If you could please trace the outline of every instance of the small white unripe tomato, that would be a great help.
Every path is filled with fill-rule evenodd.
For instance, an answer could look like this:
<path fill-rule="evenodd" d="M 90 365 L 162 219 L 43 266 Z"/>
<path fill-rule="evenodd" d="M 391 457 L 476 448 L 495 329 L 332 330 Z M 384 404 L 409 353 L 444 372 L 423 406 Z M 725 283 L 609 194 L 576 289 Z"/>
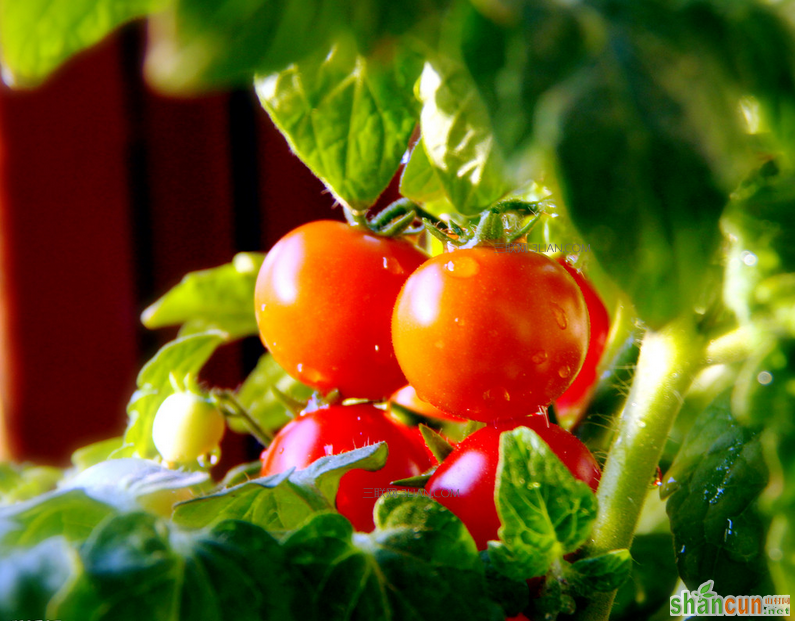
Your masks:
<path fill-rule="evenodd" d="M 190 392 L 177 392 L 166 398 L 157 411 L 153 425 L 153 441 L 159 453 L 166 462 L 182 463 L 191 461 L 216 449 L 223 437 L 226 428 L 224 416 L 214 405 L 200 396 Z"/>

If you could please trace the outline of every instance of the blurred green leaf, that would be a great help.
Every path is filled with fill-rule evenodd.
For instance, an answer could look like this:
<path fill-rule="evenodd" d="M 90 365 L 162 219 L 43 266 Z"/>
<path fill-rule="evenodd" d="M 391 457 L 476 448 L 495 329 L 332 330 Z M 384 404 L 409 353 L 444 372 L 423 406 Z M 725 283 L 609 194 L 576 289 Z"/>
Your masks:
<path fill-rule="evenodd" d="M 553 563 L 582 546 L 589 536 L 597 510 L 596 497 L 586 484 L 574 478 L 567 468 L 538 435 L 528 428 L 520 427 L 515 430 L 503 433 L 500 438 L 500 453 L 495 494 L 497 510 L 501 523 L 499 531 L 500 542 L 489 542 L 489 555 L 497 570 L 510 577 L 521 579 L 544 575 Z"/>
<path fill-rule="evenodd" d="M 721 240 L 717 226 L 727 196 L 710 164 L 686 129 L 687 125 L 680 106 L 658 84 L 626 40 L 616 42 L 617 54 L 603 58 L 587 79 L 582 80 L 562 116 L 557 149 L 562 181 L 571 217 L 603 267 L 631 298 L 640 316 L 651 328 L 658 328 L 681 313 L 690 310 L 703 293 L 709 266 Z"/>
<path fill-rule="evenodd" d="M 0 463 L 0 506 L 26 500 L 53 489 L 63 476 L 63 471 L 58 468 L 46 466 L 37 466 L 30 464 Z"/>
<path fill-rule="evenodd" d="M 194 533 L 182 532 L 146 514 L 133 513 L 116 517 L 102 524 L 79 550 L 84 570 L 65 592 L 48 607 L 48 618 L 110 621 L 193 619 L 201 621 L 282 619 L 286 621 L 302 618 L 305 612 L 294 577 L 277 542 L 259 527 L 243 522 L 223 522 L 211 530 Z"/>
<path fill-rule="evenodd" d="M 444 197 L 444 188 L 429 160 L 421 139 L 412 149 L 410 158 L 403 171 L 400 181 L 400 192 L 402 196 L 417 202 L 425 202 Z"/>
<path fill-rule="evenodd" d="M 512 617 L 517 615 L 527 607 L 529 602 L 529 592 L 527 582 L 522 579 L 511 578 L 499 572 L 494 566 L 487 551 L 480 551 L 480 557 L 484 567 L 488 594 L 492 600 L 501 604 L 505 617 Z"/>
<path fill-rule="evenodd" d="M 500 11 L 493 21 L 473 8 L 462 18 L 462 48 L 465 62 L 489 111 L 496 137 L 505 153 L 513 155 L 532 133 L 537 104 L 542 95 L 565 81 L 587 58 L 587 34 L 581 21 L 587 17 L 579 5 L 555 0 L 536 0 L 512 3 L 505 11 L 509 16 Z"/>
<path fill-rule="evenodd" d="M 273 386 L 279 391 L 295 401 L 307 401 L 312 394 L 313 390 L 289 376 L 273 358 L 270 353 L 265 353 L 259 360 L 257 366 L 248 376 L 237 392 L 237 398 L 239 402 L 259 425 L 267 431 L 276 431 L 291 420 L 288 410 L 272 389 Z M 245 425 L 231 417 L 228 421 L 230 427 L 240 432 L 246 431 Z"/>
<path fill-rule="evenodd" d="M 610 592 L 620 587 L 628 577 L 631 570 L 633 560 L 628 549 L 615 550 L 608 553 L 579 560 L 567 567 L 565 573 L 574 591 L 580 594 L 587 595 L 593 591 L 602 592 Z"/>
<path fill-rule="evenodd" d="M 42 619 L 47 618 L 47 604 L 73 574 L 78 571 L 77 555 L 72 551 L 64 540 L 56 537 L 48 539 L 29 549 L 20 549 L 0 556 L 0 619 L 33 618 Z"/>
<path fill-rule="evenodd" d="M 503 157 L 494 139 L 489 115 L 470 75 L 462 65 L 445 56 L 425 64 L 419 83 L 419 96 L 423 104 L 421 115 L 422 141 L 427 155 L 449 199 L 458 211 L 466 215 L 474 215 L 506 194 L 513 188 L 508 180 Z"/>
<path fill-rule="evenodd" d="M 82 471 L 109 458 L 111 454 L 121 448 L 123 444 L 123 437 L 109 438 L 111 439 L 102 440 L 80 448 L 73 452 L 71 459 L 73 465 L 78 471 Z"/>
<path fill-rule="evenodd" d="M 318 587 L 309 594 L 328 620 L 369 621 L 376 619 L 434 619 L 447 618 L 477 621 L 502 621 L 504 616 L 500 608 L 488 598 L 483 568 L 472 540 L 462 523 L 451 513 L 430 499 L 419 496 L 382 496 L 376 504 L 376 529 L 372 534 L 354 533 L 350 523 L 341 516 L 327 513 L 316 515 L 283 542 L 285 552 L 309 583 Z"/>
<path fill-rule="evenodd" d="M 258 334 L 253 300 L 256 278 L 265 255 L 258 253 L 238 253 L 232 262 L 215 268 L 189 273 L 178 284 L 143 312 L 142 321 L 146 327 L 152 329 L 174 325 L 183 325 L 181 335 L 217 329 L 227 333 L 230 339 Z"/>
<path fill-rule="evenodd" d="M 170 4 L 172 0 L 126 0 L 122 2 L 115 0 L 11 0 L 0 3 L 0 50 L 2 57 L 4 82 L 13 86 L 28 87 L 36 86 L 72 55 L 97 43 L 121 24 L 138 17 L 161 10 Z"/>
<path fill-rule="evenodd" d="M 670 518 L 679 573 L 688 588 L 693 589 L 709 579 L 714 580 L 714 590 L 723 595 L 755 593 L 768 578 L 765 551 L 766 527 L 757 507 L 757 500 L 768 481 L 768 470 L 764 460 L 758 431 L 741 426 L 732 418 L 729 393 L 724 393 L 696 420 L 671 468 L 664 476 L 663 495 L 668 496 L 667 511 Z"/>
<path fill-rule="evenodd" d="M 629 578 L 618 590 L 610 616 L 611 621 L 631 621 L 650 618 L 652 614 L 663 607 L 667 614 L 670 597 L 678 580 L 672 537 L 667 533 L 640 534 L 634 539 L 630 551 L 633 561 Z"/>
<path fill-rule="evenodd" d="M 316 511 L 335 510 L 335 499 L 340 480 L 344 474 L 353 469 L 377 470 L 386 463 L 387 447 L 385 443 L 379 443 L 348 452 L 321 458 L 304 470 L 290 471 L 258 479 L 180 504 L 176 507 L 173 518 L 176 524 L 197 529 L 224 519 L 242 519 L 258 525 L 273 533 L 282 534 L 297 527 Z"/>
<path fill-rule="evenodd" d="M 422 66 L 421 57 L 398 44 L 379 51 L 377 56 L 363 57 L 350 45 L 338 44 L 332 49 L 280 72 L 258 78 L 256 85 L 260 101 L 299 157 L 329 187 L 336 197 L 355 209 L 365 209 L 373 204 L 395 174 L 417 121 L 419 107 L 413 96 L 413 88 Z"/>
<path fill-rule="evenodd" d="M 125 445 L 113 456 L 127 456 L 127 447 L 137 457 L 152 458 L 158 455 L 152 439 L 152 428 L 155 416 L 160 405 L 174 390 L 169 380 L 171 373 L 181 381 L 189 374 L 195 376 L 214 352 L 229 337 L 226 333 L 214 330 L 206 332 L 180 337 L 162 347 L 153 358 L 144 365 L 137 378 L 137 388 L 126 408 L 130 419 L 124 438 Z"/>

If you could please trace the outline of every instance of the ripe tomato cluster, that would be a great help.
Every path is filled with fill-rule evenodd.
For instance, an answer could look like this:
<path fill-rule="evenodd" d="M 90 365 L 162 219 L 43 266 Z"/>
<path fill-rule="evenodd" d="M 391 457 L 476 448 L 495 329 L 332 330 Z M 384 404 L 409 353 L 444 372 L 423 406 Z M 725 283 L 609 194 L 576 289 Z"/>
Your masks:
<path fill-rule="evenodd" d="M 280 240 L 268 254 L 257 279 L 255 298 L 257 321 L 263 343 L 286 372 L 324 394 L 336 389 L 342 399 L 366 400 L 353 405 L 331 404 L 303 412 L 281 430 L 262 455 L 262 475 L 308 466 L 313 460 L 384 440 L 390 449 L 386 466 L 377 472 L 351 471 L 342 477 L 336 507 L 361 531 L 373 529 L 372 510 L 380 490 L 394 489 L 393 481 L 432 472 L 425 490 L 457 515 L 468 528 L 480 550 L 496 537 L 500 525 L 493 498 L 501 432 L 521 426 L 532 427 L 576 477 L 596 488 L 601 474 L 597 463 L 586 447 L 568 431 L 548 422 L 545 406 L 560 398 L 592 357 L 587 351 L 594 338 L 589 327 L 592 311 L 578 281 L 580 275 L 567 264 L 533 252 L 503 252 L 489 245 L 453 250 L 431 258 L 407 240 L 382 237 L 367 230 L 337 222 L 319 221 L 299 227 Z M 455 420 L 470 419 L 488 424 L 465 438 L 439 465 L 427 449 L 418 431 L 390 418 L 376 405 L 393 395 L 394 402 L 424 415 Z M 593 382 L 596 363 L 582 380 Z M 606 321 L 598 326 L 606 334 Z"/>

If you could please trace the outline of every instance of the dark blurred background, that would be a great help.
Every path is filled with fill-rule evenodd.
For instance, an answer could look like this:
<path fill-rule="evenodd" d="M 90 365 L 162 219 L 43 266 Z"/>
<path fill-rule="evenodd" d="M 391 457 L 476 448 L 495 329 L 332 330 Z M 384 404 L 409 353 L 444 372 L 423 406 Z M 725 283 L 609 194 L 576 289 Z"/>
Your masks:
<path fill-rule="evenodd" d="M 253 90 L 176 100 L 156 94 L 143 83 L 141 69 L 145 32 L 140 24 L 132 24 L 101 45 L 79 56 L 36 91 L 14 92 L 0 85 L 0 423 L 0 458 L 64 464 L 74 448 L 124 432 L 127 405 L 139 367 L 177 330 L 149 332 L 140 325 L 139 313 L 190 271 L 227 263 L 238 250 L 266 250 L 288 230 L 310 219 L 343 217 L 321 184 L 293 155 L 256 100 Z M 221 348 L 202 376 L 217 385 L 235 387 L 263 351 L 256 339 Z M 236 438 L 225 440 L 225 463 L 251 456 L 255 449 Z"/>

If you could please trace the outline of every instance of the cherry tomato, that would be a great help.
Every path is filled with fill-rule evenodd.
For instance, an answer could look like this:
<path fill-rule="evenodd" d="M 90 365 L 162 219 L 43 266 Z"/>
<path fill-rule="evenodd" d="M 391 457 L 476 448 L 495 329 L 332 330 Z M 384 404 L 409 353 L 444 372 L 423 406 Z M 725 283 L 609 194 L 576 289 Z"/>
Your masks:
<path fill-rule="evenodd" d="M 545 255 L 533 252 L 507 253 L 486 246 L 458 250 L 431 258 L 408 278 L 396 302 L 392 326 L 393 342 L 398 362 L 420 398 L 449 413 L 480 421 L 517 418 L 553 401 L 568 387 L 579 370 L 585 357 L 589 331 L 587 309 L 582 294 L 573 279 L 564 268 Z"/>
<path fill-rule="evenodd" d="M 200 396 L 190 392 L 178 392 L 168 396 L 159 407 L 154 419 L 152 433 L 153 443 L 162 457 L 166 462 L 181 463 L 192 461 L 217 449 L 226 429 L 224 416 L 214 405 Z"/>
<path fill-rule="evenodd" d="M 565 257 L 561 256 L 557 260 L 576 281 L 584 297 L 588 311 L 590 326 L 590 336 L 586 356 L 580 371 L 570 386 L 555 402 L 558 413 L 562 418 L 576 418 L 583 409 L 589 400 L 596 383 L 598 366 L 604 351 L 609 330 L 609 314 L 600 297 L 591 284 L 580 271 L 566 261 Z"/>
<path fill-rule="evenodd" d="M 598 485 L 601 474 L 598 464 L 585 445 L 574 436 L 557 425 L 549 424 L 542 415 L 493 424 L 476 431 L 462 441 L 437 469 L 425 486 L 426 492 L 460 518 L 474 538 L 478 549 L 486 549 L 488 540 L 497 540 L 500 525 L 495 502 L 495 481 L 499 456 L 499 439 L 502 432 L 521 426 L 529 427 L 542 438 L 576 478 L 585 482 L 595 491 Z"/>
<path fill-rule="evenodd" d="M 304 413 L 281 429 L 269 447 L 262 454 L 262 476 L 279 473 L 292 467 L 303 469 L 319 458 L 348 451 L 382 441 L 387 443 L 389 453 L 386 465 L 378 471 L 353 470 L 342 477 L 336 500 L 337 510 L 351 521 L 356 530 L 369 532 L 374 529 L 373 508 L 380 490 L 401 489 L 389 485 L 392 481 L 418 475 L 432 466 L 423 443 L 404 431 L 404 427 L 388 418 L 382 411 L 369 404 L 335 405 Z"/>
<path fill-rule="evenodd" d="M 389 401 L 390 405 L 395 404 L 416 413 L 429 418 L 448 420 L 456 422 L 466 422 L 461 417 L 455 416 L 437 408 L 418 397 L 415 390 L 412 386 L 407 385 L 397 391 L 391 396 Z"/>
<path fill-rule="evenodd" d="M 256 317 L 262 340 L 275 359 L 289 374 L 310 386 L 325 393 L 337 387 L 344 397 L 363 398 L 374 400 L 384 399 L 406 382 L 397 362 L 391 342 L 390 325 L 392 309 L 400 288 L 411 273 L 428 258 L 425 254 L 409 242 L 375 236 L 343 223 L 331 221 L 316 221 L 297 228 L 281 239 L 268 253 L 258 276 L 255 293 Z"/>

